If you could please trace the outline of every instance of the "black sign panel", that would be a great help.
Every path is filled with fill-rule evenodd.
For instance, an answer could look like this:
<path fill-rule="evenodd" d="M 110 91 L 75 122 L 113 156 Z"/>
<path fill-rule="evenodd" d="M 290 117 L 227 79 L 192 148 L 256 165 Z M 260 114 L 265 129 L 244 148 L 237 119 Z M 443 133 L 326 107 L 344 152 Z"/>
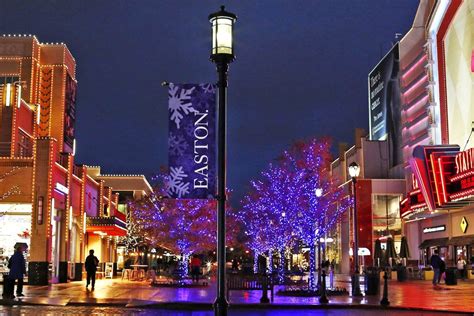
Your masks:
<path fill-rule="evenodd" d="M 396 165 L 402 162 L 401 144 L 401 103 L 399 77 L 399 46 L 397 42 L 392 48 L 369 74 L 368 79 L 369 107 L 369 118 L 370 140 L 383 140 L 388 139 L 390 143 L 391 155 L 391 166 Z"/>
<path fill-rule="evenodd" d="M 68 74 L 66 80 L 65 106 L 64 119 L 64 143 L 69 146 L 69 151 L 65 146 L 64 151 L 67 152 L 72 152 L 74 141 L 75 134 L 76 102 L 76 97 L 77 85 L 76 81 L 72 79 Z"/>

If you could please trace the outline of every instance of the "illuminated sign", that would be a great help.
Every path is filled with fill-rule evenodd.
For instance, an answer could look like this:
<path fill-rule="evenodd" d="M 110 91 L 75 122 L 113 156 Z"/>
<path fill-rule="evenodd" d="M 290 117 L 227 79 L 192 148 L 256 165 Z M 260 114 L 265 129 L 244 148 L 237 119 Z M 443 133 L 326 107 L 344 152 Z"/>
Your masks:
<path fill-rule="evenodd" d="M 37 208 L 37 221 L 38 225 L 42 225 L 43 223 L 43 208 L 44 198 L 45 197 L 42 196 L 38 197 Z"/>
<path fill-rule="evenodd" d="M 468 223 L 466 218 L 464 217 L 463 217 L 460 224 L 461 229 L 463 233 L 466 233 L 468 227 Z"/>
<path fill-rule="evenodd" d="M 456 166 L 456 174 L 461 173 L 469 170 L 474 169 L 474 148 L 472 148 L 465 151 L 459 152 L 456 156 L 455 160 Z"/>
<path fill-rule="evenodd" d="M 446 230 L 446 225 L 442 225 L 438 226 L 430 227 L 423 228 L 423 233 L 432 233 L 444 231 Z"/>
<path fill-rule="evenodd" d="M 59 183 L 56 183 L 55 188 L 58 191 L 66 195 L 69 194 L 69 189 L 65 186 Z"/>

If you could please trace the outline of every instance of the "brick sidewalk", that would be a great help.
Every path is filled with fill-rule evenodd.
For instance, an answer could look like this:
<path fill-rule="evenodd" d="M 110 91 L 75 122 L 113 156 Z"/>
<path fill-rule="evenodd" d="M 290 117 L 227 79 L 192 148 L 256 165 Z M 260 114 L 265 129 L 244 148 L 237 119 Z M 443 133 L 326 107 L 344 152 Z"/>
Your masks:
<path fill-rule="evenodd" d="M 216 287 L 213 281 L 208 287 L 190 288 L 175 288 L 153 287 L 144 282 L 132 282 L 116 279 L 112 280 L 97 280 L 95 292 L 85 290 L 85 282 L 74 282 L 44 286 L 26 286 L 24 292 L 26 296 L 20 300 L 0 300 L 0 304 L 4 305 L 19 304 L 38 304 L 63 306 L 76 305 L 93 305 L 139 307 L 156 306 L 174 303 L 208 306 L 215 300 Z M 459 281 L 457 286 L 447 286 L 443 285 L 437 289 L 433 288 L 430 281 L 417 281 L 403 282 L 389 281 L 389 292 L 390 308 L 400 308 L 424 310 L 474 313 L 474 281 Z M 380 296 L 366 296 L 362 298 L 355 298 L 347 296 L 330 296 L 330 306 L 371 307 L 379 307 Z M 318 297 L 288 297 L 278 296 L 276 287 L 274 304 L 282 307 L 295 306 L 319 307 Z M 230 304 L 237 305 L 258 304 L 261 296 L 261 291 L 232 291 L 230 297 Z M 350 292 L 350 285 L 348 277 L 339 276 L 335 286 L 344 286 Z"/>

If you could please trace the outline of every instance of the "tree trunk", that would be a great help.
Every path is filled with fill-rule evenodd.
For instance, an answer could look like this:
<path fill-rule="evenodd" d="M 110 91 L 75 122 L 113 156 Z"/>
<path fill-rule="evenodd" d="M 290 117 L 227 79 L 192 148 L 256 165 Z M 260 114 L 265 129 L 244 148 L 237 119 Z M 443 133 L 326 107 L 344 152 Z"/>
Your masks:
<path fill-rule="evenodd" d="M 188 259 L 189 255 L 187 254 L 181 254 L 181 259 L 178 263 L 179 266 L 178 266 L 180 273 L 181 271 L 180 276 L 184 277 L 188 275 L 189 271 L 188 264 Z"/>
<path fill-rule="evenodd" d="M 269 274 L 272 275 L 273 273 L 273 254 L 272 250 L 269 250 L 269 254 L 268 259 L 269 263 L 268 268 Z"/>
<path fill-rule="evenodd" d="M 282 284 L 284 283 L 285 265 L 285 247 L 281 247 L 279 251 L 280 255 L 279 261 L 278 276 L 278 280 L 280 284 Z"/>
<path fill-rule="evenodd" d="M 314 242 L 315 241 L 311 242 L 309 246 L 310 250 L 309 257 L 309 290 L 312 291 L 316 291 L 317 285 L 315 277 L 316 267 L 316 246 Z"/>
<path fill-rule="evenodd" d="M 253 268 L 254 274 L 257 274 L 259 272 L 258 269 L 258 263 L 259 255 L 255 250 L 254 252 L 254 263 Z"/>

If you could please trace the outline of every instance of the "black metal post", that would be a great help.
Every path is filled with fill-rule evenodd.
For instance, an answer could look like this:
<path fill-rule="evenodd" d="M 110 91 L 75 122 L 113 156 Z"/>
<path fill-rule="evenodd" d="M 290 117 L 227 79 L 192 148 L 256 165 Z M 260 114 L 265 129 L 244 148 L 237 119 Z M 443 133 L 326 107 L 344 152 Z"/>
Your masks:
<path fill-rule="evenodd" d="M 352 290 L 353 296 L 362 296 L 360 288 L 359 262 L 358 253 L 358 227 L 357 204 L 357 200 L 356 183 L 357 181 L 355 177 L 352 178 L 353 188 L 353 198 L 354 202 L 353 213 L 353 219 L 354 241 L 354 249 L 353 253 L 354 259 L 354 267 L 353 284 L 353 288 Z"/>
<path fill-rule="evenodd" d="M 220 59 L 216 61 L 216 65 L 219 78 L 218 85 L 218 162 L 217 199 L 217 265 L 218 269 L 217 278 L 217 297 L 214 304 L 215 315 L 219 316 L 223 316 L 227 315 L 228 302 L 226 298 L 226 243 L 225 239 L 226 235 L 225 223 L 226 185 L 226 120 L 227 86 L 228 62 L 226 59 Z"/>
<path fill-rule="evenodd" d="M 323 269 L 322 274 L 322 284 L 321 282 L 320 292 L 319 303 L 324 304 L 330 303 L 329 302 L 326 291 L 326 273 L 325 269 Z"/>
<path fill-rule="evenodd" d="M 318 254 L 317 252 L 318 258 L 318 282 L 317 284 L 318 290 L 321 286 L 321 270 L 322 266 L 321 253 L 321 243 L 319 237 L 318 238 Z"/>
<path fill-rule="evenodd" d="M 268 277 L 266 271 L 264 271 L 262 277 L 262 296 L 260 300 L 260 303 L 268 303 L 270 302 L 268 296 Z"/>
<path fill-rule="evenodd" d="M 390 304 L 389 300 L 388 299 L 388 278 L 387 269 L 385 269 L 384 276 L 384 282 L 383 297 L 380 303 L 383 306 L 389 306 Z"/>

